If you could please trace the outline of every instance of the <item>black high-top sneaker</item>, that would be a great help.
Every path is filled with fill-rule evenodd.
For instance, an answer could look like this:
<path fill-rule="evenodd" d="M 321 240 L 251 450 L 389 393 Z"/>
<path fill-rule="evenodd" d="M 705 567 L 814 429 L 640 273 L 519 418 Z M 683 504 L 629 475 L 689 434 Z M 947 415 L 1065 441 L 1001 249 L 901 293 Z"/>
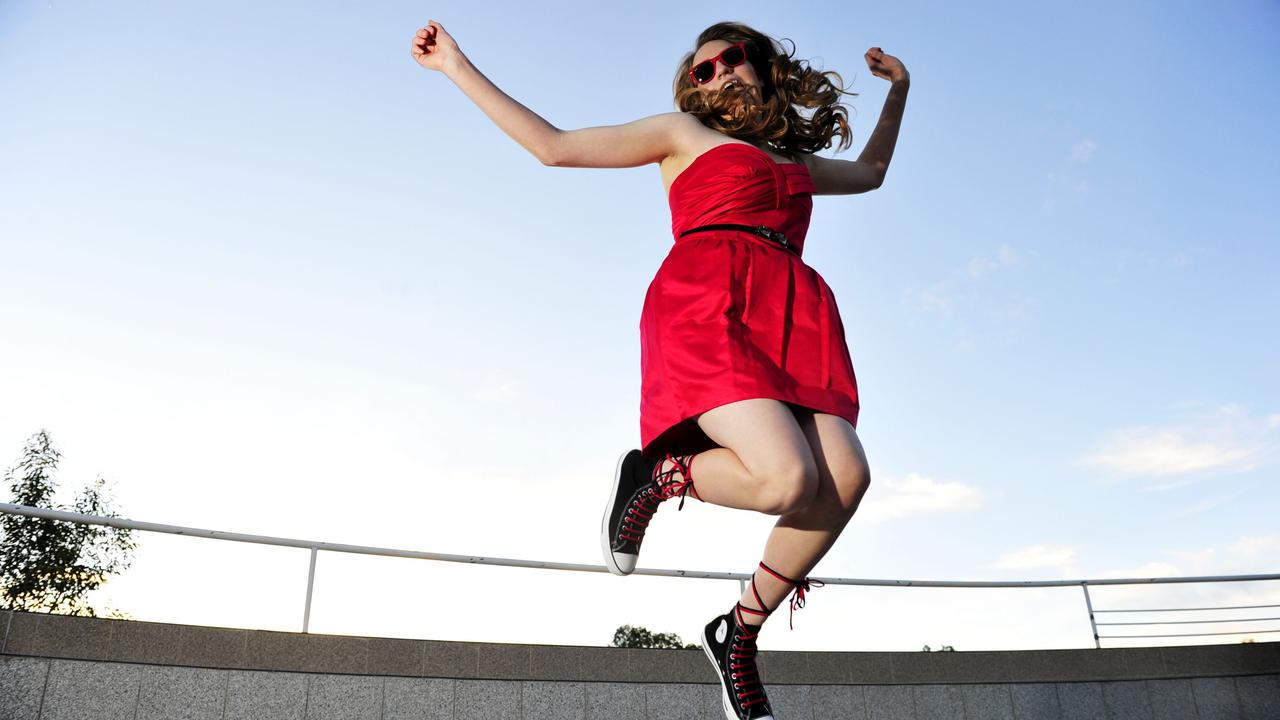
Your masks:
<path fill-rule="evenodd" d="M 773 720 L 773 713 L 758 675 L 755 658 L 757 652 L 756 641 L 760 627 L 745 623 L 743 612 L 766 618 L 773 612 L 763 601 L 756 587 L 754 572 L 749 585 L 759 609 L 750 608 L 738 602 L 731 612 L 713 619 L 704 629 L 702 639 L 703 648 L 719 675 L 722 687 L 722 698 L 727 720 Z M 793 616 L 795 609 L 804 607 L 804 593 L 811 588 L 810 582 L 820 587 L 821 581 L 804 578 L 798 581 L 783 576 L 761 561 L 759 567 L 792 587 L 794 591 L 791 608 Z"/>
<path fill-rule="evenodd" d="M 769 615 L 737 603 L 732 611 L 714 619 L 703 629 L 702 644 L 705 652 L 721 679 L 723 707 L 727 720 L 773 720 L 773 713 L 758 674 L 755 660 L 759 627 L 744 623 L 741 616 L 743 611 L 760 615 Z"/>
<path fill-rule="evenodd" d="M 600 539 L 605 564 L 611 573 L 626 576 L 634 570 L 647 525 L 661 502 L 678 496 L 682 499 L 678 508 L 682 510 L 685 493 L 691 493 L 698 498 L 689 474 L 693 455 L 677 456 L 668 453 L 660 461 L 646 457 L 639 450 L 634 449 L 626 452 L 620 457 L 615 470 L 615 481 L 603 513 Z M 664 472 L 660 472 L 662 461 L 670 459 L 673 467 Z M 671 477 L 677 473 L 681 476 L 679 480 Z"/>

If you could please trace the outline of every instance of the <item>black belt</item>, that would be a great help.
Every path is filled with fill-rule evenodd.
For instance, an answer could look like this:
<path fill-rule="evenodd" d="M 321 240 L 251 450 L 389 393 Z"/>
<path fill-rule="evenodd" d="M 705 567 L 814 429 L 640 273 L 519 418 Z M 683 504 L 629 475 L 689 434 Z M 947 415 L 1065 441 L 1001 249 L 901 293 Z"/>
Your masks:
<path fill-rule="evenodd" d="M 725 229 L 725 230 L 739 230 L 752 233 L 779 244 L 782 248 L 798 255 L 798 250 L 791 246 L 783 233 L 766 226 L 753 226 L 737 224 L 712 224 L 689 229 L 681 233 L 680 237 L 696 232 Z"/>

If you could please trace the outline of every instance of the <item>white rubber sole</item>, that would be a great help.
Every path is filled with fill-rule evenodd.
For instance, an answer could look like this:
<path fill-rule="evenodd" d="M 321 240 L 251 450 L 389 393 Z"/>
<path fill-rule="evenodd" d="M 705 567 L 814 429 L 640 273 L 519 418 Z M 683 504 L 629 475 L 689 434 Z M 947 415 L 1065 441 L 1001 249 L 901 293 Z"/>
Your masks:
<path fill-rule="evenodd" d="M 629 575 L 634 568 L 634 558 L 632 562 L 632 568 L 626 569 L 620 566 L 611 548 L 612 543 L 609 531 L 609 521 L 613 506 L 613 502 L 617 495 L 621 480 L 621 475 L 624 461 L 631 450 L 627 450 L 619 457 L 615 469 L 615 477 L 612 490 L 606 500 L 606 504 L 602 515 L 600 537 L 601 548 L 605 566 L 613 574 L 621 576 Z"/>

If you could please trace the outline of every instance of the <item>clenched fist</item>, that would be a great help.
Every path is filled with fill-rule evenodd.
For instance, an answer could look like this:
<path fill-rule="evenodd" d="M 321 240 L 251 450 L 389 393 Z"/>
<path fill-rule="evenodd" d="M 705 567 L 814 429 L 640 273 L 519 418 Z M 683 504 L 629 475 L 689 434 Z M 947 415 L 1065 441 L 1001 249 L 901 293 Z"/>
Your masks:
<path fill-rule="evenodd" d="M 456 42 L 441 25 L 433 20 L 429 20 L 428 25 L 418 30 L 411 44 L 411 53 L 420 66 L 432 70 L 444 72 L 450 64 L 456 61 L 462 55 Z"/>
<path fill-rule="evenodd" d="M 869 68 L 874 75 L 894 82 L 902 80 L 909 80 L 910 76 L 904 65 L 898 58 L 884 53 L 880 47 L 873 47 L 866 52 L 864 56 Z"/>

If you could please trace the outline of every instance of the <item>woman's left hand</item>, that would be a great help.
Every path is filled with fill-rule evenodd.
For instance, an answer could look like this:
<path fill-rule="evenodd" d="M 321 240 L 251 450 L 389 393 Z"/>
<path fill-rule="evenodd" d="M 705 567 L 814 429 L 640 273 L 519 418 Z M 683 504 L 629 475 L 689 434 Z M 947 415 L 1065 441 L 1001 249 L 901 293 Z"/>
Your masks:
<path fill-rule="evenodd" d="M 899 59 L 882 51 L 880 47 L 873 47 L 866 52 L 864 57 L 871 71 L 875 76 L 883 78 L 892 82 L 905 81 L 909 80 L 909 73 Z"/>

